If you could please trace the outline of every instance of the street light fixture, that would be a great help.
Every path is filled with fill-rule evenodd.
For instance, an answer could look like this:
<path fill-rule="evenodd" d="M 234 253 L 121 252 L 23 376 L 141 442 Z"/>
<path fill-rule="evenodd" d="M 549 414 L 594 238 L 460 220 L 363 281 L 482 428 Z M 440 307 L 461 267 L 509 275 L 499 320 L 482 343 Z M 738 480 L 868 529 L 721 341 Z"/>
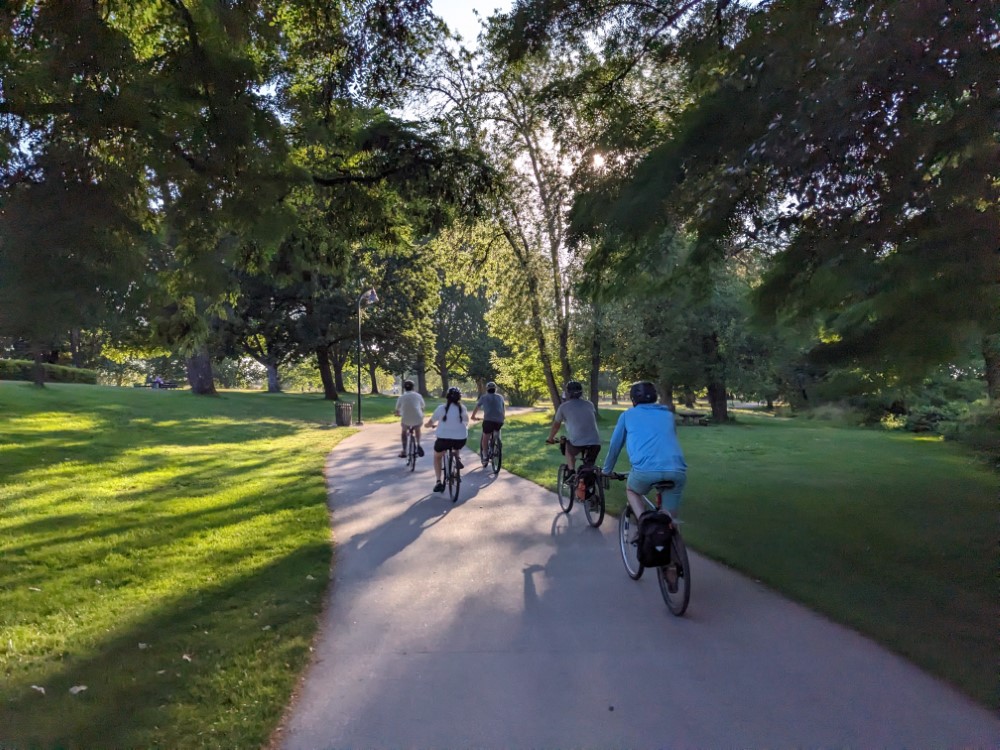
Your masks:
<path fill-rule="evenodd" d="M 361 313 L 362 304 L 372 305 L 378 302 L 378 298 L 374 288 L 371 288 L 360 295 L 358 299 L 358 347 L 357 351 L 358 371 L 357 394 L 358 412 L 356 422 L 357 425 L 363 425 L 362 416 L 361 387 L 361 375 L 362 371 L 361 354 L 362 349 L 361 328 Z"/>

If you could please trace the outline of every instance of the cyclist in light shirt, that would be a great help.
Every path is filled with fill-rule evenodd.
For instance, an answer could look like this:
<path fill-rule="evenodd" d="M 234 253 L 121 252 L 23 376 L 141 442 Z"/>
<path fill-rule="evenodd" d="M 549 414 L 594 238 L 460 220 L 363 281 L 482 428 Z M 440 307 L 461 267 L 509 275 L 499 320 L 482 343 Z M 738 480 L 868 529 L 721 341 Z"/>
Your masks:
<path fill-rule="evenodd" d="M 424 418 L 425 402 L 420 393 L 414 390 L 414 382 L 406 379 L 403 384 L 403 393 L 398 397 L 395 408 L 395 415 L 401 417 L 402 437 L 402 450 L 398 456 L 402 458 L 406 458 L 408 431 L 411 427 L 415 428 L 415 434 L 417 445 L 417 452 L 420 457 L 424 457 L 424 450 L 420 444 L 421 428 Z"/>
<path fill-rule="evenodd" d="M 441 480 L 443 455 L 446 450 L 455 449 L 457 453 L 466 445 L 468 434 L 469 413 L 461 401 L 461 391 L 456 387 L 450 387 L 446 395 L 446 402 L 438 406 L 426 424 L 427 428 L 436 427 L 436 438 L 434 446 L 434 468 L 436 480 L 433 492 L 444 492 L 445 486 Z M 464 468 L 460 458 L 458 464 L 459 468 Z"/>

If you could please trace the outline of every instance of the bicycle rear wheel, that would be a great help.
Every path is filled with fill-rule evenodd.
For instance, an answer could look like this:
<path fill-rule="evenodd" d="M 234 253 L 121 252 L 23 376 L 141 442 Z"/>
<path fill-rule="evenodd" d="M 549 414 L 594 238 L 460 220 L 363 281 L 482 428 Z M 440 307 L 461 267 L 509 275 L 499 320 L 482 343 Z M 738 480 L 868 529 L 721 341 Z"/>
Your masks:
<path fill-rule="evenodd" d="M 688 607 L 690 599 L 691 585 L 690 569 L 686 547 L 680 532 L 676 531 L 673 536 L 671 543 L 671 563 L 667 566 L 662 566 L 657 569 L 657 575 L 661 593 L 670 612 L 676 616 L 683 615 Z"/>
<path fill-rule="evenodd" d="M 491 451 L 491 463 L 494 474 L 498 474 L 502 464 L 502 443 L 499 437 L 495 436 L 493 440 L 493 443 Z"/>
<path fill-rule="evenodd" d="M 449 495 L 453 503 L 458 500 L 461 480 L 460 471 L 457 464 L 457 456 L 453 451 L 449 451 L 447 459 L 449 468 L 447 485 Z"/>
<path fill-rule="evenodd" d="M 415 471 L 416 461 L 418 456 L 417 451 L 415 435 L 411 432 L 409 436 L 407 452 L 407 465 L 411 472 Z"/>
<path fill-rule="evenodd" d="M 591 492 L 584 501 L 584 509 L 588 522 L 592 527 L 596 528 L 600 526 L 604 519 L 605 513 L 605 496 L 602 482 L 599 477 L 595 482 Z"/>
<path fill-rule="evenodd" d="M 564 512 L 569 513 L 572 508 L 574 500 L 572 487 L 567 481 L 567 477 L 568 469 L 564 462 L 559 468 L 557 478 L 557 491 L 561 508 Z"/>
<path fill-rule="evenodd" d="M 626 507 L 619 517 L 619 538 L 621 554 L 624 566 L 630 578 L 637 580 L 642 576 L 644 569 L 643 565 L 639 562 L 636 542 L 629 541 L 630 537 L 637 528 L 637 521 L 630 506 L 626 504 Z"/>

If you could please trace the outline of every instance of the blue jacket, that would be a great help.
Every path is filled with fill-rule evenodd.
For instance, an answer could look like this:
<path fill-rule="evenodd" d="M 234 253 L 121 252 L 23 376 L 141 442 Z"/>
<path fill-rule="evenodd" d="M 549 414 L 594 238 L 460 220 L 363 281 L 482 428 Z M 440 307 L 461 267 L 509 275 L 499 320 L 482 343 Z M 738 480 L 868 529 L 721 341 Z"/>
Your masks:
<path fill-rule="evenodd" d="M 612 472 L 623 446 L 627 449 L 632 468 L 641 471 L 686 471 L 686 464 L 676 434 L 674 413 L 665 406 L 658 404 L 639 404 L 621 414 L 614 430 L 604 464 L 603 471 Z"/>

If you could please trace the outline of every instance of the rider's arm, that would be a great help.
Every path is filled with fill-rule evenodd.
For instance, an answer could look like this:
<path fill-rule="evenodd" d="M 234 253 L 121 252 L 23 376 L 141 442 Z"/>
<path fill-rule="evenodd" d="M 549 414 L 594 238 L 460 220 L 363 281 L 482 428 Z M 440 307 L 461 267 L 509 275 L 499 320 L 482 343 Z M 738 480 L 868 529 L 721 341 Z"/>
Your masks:
<path fill-rule="evenodd" d="M 553 443 L 555 436 L 558 432 L 560 427 L 564 421 L 562 411 L 562 405 L 560 405 L 556 411 L 549 435 L 546 442 Z"/>
<path fill-rule="evenodd" d="M 613 469 L 621 451 L 626 437 L 625 417 L 626 413 L 622 413 L 618 420 L 609 445 L 603 468 L 603 473 L 610 473 Z"/>
<path fill-rule="evenodd" d="M 552 443 L 555 442 L 555 435 L 557 434 L 562 423 L 562 421 L 558 419 L 555 419 L 551 427 L 549 435 L 546 442 Z"/>

